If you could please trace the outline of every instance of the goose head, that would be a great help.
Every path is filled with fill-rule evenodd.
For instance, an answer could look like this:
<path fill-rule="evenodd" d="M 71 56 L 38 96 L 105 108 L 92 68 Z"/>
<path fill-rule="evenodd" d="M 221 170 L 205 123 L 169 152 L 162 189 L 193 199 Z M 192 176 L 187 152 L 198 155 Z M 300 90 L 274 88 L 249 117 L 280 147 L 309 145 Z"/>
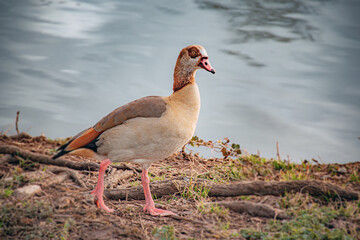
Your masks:
<path fill-rule="evenodd" d="M 197 45 L 190 45 L 190 46 L 183 48 L 180 53 L 177 60 L 174 72 L 174 91 L 178 90 L 189 83 L 195 82 L 195 72 L 199 69 L 203 69 L 214 74 L 215 72 L 210 63 L 208 55 L 204 47 Z"/>

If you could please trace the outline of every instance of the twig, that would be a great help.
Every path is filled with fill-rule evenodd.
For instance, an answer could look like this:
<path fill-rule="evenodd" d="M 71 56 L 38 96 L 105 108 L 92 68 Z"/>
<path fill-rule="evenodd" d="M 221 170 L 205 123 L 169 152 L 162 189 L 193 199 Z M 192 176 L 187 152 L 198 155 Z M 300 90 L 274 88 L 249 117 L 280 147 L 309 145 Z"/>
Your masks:
<path fill-rule="evenodd" d="M 279 144 L 277 140 L 276 145 L 277 151 L 277 155 L 278 161 L 281 161 L 280 153 L 279 148 Z"/>
<path fill-rule="evenodd" d="M 67 179 L 69 175 L 65 172 L 65 173 L 59 175 L 51 176 L 51 177 L 44 179 L 46 180 L 41 181 L 40 185 L 44 188 L 46 188 L 53 185 L 59 184 L 66 180 Z"/>
<path fill-rule="evenodd" d="M 19 136 L 20 132 L 18 126 L 19 117 L 20 111 L 17 111 L 16 119 L 15 124 L 17 133 Z"/>
<path fill-rule="evenodd" d="M 54 173 L 65 172 L 81 187 L 86 188 L 86 186 L 84 182 L 80 179 L 77 173 L 77 172 L 74 171 L 70 169 L 61 168 L 53 167 L 55 168 L 50 168 L 49 170 Z"/>

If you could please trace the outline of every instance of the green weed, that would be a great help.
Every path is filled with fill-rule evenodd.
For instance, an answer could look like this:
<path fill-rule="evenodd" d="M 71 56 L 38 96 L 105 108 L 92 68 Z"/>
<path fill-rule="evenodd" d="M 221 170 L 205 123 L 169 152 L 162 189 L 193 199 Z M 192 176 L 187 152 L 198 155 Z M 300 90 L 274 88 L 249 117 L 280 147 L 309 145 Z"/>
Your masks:
<path fill-rule="evenodd" d="M 61 231 L 61 235 L 60 239 L 63 240 L 64 240 L 68 239 L 69 235 L 69 229 L 74 222 L 74 220 L 70 218 L 66 219 L 66 220 L 63 227 Z"/>
<path fill-rule="evenodd" d="M 219 226 L 221 230 L 228 230 L 230 226 L 230 222 L 227 222 L 223 223 L 220 218 L 219 220 Z"/>
<path fill-rule="evenodd" d="M 166 174 L 163 174 L 159 176 L 155 176 L 150 179 L 150 182 L 157 181 L 161 181 L 165 180 L 166 176 Z"/>
<path fill-rule="evenodd" d="M 10 186 L 4 189 L 1 189 L 0 196 L 2 198 L 6 198 L 11 196 L 13 192 L 12 187 L 13 186 Z"/>
<path fill-rule="evenodd" d="M 305 180 L 309 178 L 309 175 L 300 171 L 299 171 L 295 169 L 291 169 L 286 171 L 281 171 L 280 174 L 280 180 L 286 180 L 284 181 L 295 180 Z"/>
<path fill-rule="evenodd" d="M 291 163 L 286 163 L 285 161 L 279 160 L 273 160 L 271 163 L 275 170 L 279 171 L 280 170 L 289 170 L 293 169 L 295 165 Z"/>
<path fill-rule="evenodd" d="M 154 228 L 152 232 L 152 235 L 156 238 L 160 240 L 175 240 L 177 239 L 175 235 L 175 230 L 173 225 L 166 225 L 160 228 Z"/>
<path fill-rule="evenodd" d="M 240 196 L 239 199 L 244 200 L 251 200 L 252 198 L 252 196 Z"/>
<path fill-rule="evenodd" d="M 131 187 L 135 187 L 140 186 L 141 182 L 137 180 L 133 181 L 130 181 L 129 184 Z"/>
<path fill-rule="evenodd" d="M 360 183 L 360 175 L 358 170 L 356 170 L 358 169 L 354 170 L 351 174 L 349 178 L 350 182 L 356 183 Z"/>
<path fill-rule="evenodd" d="M 273 220 L 269 222 L 268 231 L 272 233 L 272 236 L 268 239 L 340 239 L 354 239 L 350 236 L 347 236 L 345 230 L 341 229 L 333 229 L 329 228 L 331 222 L 339 216 L 339 213 L 328 207 L 321 207 L 316 206 L 305 210 L 301 210 L 293 213 L 296 217 L 288 222 L 286 221 L 282 222 Z"/>
<path fill-rule="evenodd" d="M 247 240 L 251 240 L 264 239 L 266 236 L 267 238 L 268 233 L 260 231 L 258 231 L 251 229 L 241 229 L 240 231 L 240 235 Z"/>
<path fill-rule="evenodd" d="M 228 216 L 229 216 L 229 209 L 223 207 L 216 204 L 210 203 L 212 204 L 205 204 L 202 202 L 200 202 L 197 207 L 198 211 L 204 214 L 213 214 L 220 217 L 224 218 Z"/>
<path fill-rule="evenodd" d="M 270 220 L 268 224 L 263 231 L 259 231 L 251 229 L 244 229 L 240 230 L 240 234 L 246 239 L 264 239 L 268 240 L 283 239 L 322 239 L 345 240 L 349 240 L 356 239 L 356 237 L 359 234 L 356 229 L 352 230 L 350 235 L 346 229 L 334 228 L 333 224 L 339 217 L 346 216 L 355 216 L 359 213 L 354 203 L 351 207 L 336 209 L 329 207 L 321 207 L 314 203 L 313 206 L 307 209 L 300 210 L 292 209 L 289 210 L 289 214 L 293 216 L 292 220 L 284 221 Z"/>

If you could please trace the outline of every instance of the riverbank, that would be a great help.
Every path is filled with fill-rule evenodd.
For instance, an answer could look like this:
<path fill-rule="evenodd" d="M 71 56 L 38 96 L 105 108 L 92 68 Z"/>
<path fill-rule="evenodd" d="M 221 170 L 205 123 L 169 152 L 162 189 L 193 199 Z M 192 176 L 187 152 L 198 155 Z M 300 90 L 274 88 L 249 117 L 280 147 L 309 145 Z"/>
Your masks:
<path fill-rule="evenodd" d="M 143 203 L 141 188 L 141 171 L 137 164 L 113 164 L 105 176 L 106 203 L 117 211 L 113 215 L 97 209 L 93 202 L 93 196 L 89 193 L 96 187 L 98 162 L 90 158 L 83 152 L 63 157 L 57 162 L 51 162 L 51 156 L 66 139 L 51 140 L 44 136 L 32 137 L 26 134 L 11 137 L 3 135 L 0 138 L 0 200 L 1 204 L 0 237 L 12 239 L 157 239 L 336 239 L 356 239 L 360 234 L 360 162 L 345 164 L 323 164 L 307 161 L 297 164 L 280 159 L 267 159 L 254 155 L 242 153 L 239 145 L 233 144 L 227 139 L 215 142 L 205 142 L 195 137 L 188 145 L 194 146 L 195 150 L 189 150 L 187 146 L 181 152 L 154 164 L 150 169 L 151 186 L 156 204 L 165 209 L 169 209 L 179 215 L 172 217 L 154 217 L 142 212 Z M 196 153 L 196 146 L 202 146 L 219 152 L 223 157 L 204 159 Z M 214 191 L 219 188 L 234 189 L 230 191 Z"/>

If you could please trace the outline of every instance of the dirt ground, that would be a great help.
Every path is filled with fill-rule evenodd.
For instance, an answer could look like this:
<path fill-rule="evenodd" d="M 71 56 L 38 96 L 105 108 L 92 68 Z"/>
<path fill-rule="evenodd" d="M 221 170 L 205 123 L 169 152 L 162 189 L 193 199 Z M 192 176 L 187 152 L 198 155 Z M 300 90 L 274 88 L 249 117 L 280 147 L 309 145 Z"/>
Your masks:
<path fill-rule="evenodd" d="M 96 170 L 80 170 L 40 163 L 15 154 L 11 155 L 0 152 L 0 200 L 1 204 L 0 221 L 0 239 L 7 239 L 360 239 L 360 204 L 358 197 L 348 200 L 328 195 L 314 196 L 304 191 L 287 192 L 279 196 L 269 195 L 262 196 L 258 191 L 247 195 L 223 197 L 210 197 L 208 188 L 191 185 L 181 191 L 160 197 L 155 196 L 156 206 L 173 211 L 178 217 L 164 217 L 152 216 L 142 211 L 145 201 L 129 199 L 121 200 L 112 200 L 105 198 L 105 203 L 117 211 L 110 213 L 100 210 L 95 206 L 91 192 L 95 188 L 98 174 Z M 270 182 L 275 181 L 316 180 L 329 183 L 360 195 L 360 162 L 341 165 L 337 164 L 320 164 L 313 160 L 304 160 L 301 165 L 278 159 L 265 159 L 259 156 L 241 153 L 240 146 L 231 143 L 227 140 L 207 143 L 195 137 L 190 144 L 195 146 L 195 151 L 187 149 L 164 160 L 153 164 L 150 170 L 151 185 L 164 181 L 181 177 L 189 179 L 203 179 L 216 184 L 230 184 L 246 181 L 259 181 Z M 43 136 L 35 137 L 26 136 L 18 137 L 10 137 L 4 135 L 0 136 L 0 146 L 14 146 L 30 152 L 51 156 L 64 140 L 50 140 Z M 141 173 L 136 164 L 126 163 L 127 169 L 109 168 L 105 177 L 105 188 L 109 191 L 116 189 L 133 188 L 141 186 Z M 243 201 L 267 205 L 279 212 L 286 214 L 287 218 L 265 217 L 249 212 L 236 212 L 218 204 L 213 203 Z M 198 145 L 213 150 L 217 150 L 223 157 L 206 159 L 195 153 Z M 83 155 L 67 155 L 61 158 L 77 162 L 98 162 Z M 34 192 L 22 193 L 19 189 L 34 185 L 39 186 Z"/>

